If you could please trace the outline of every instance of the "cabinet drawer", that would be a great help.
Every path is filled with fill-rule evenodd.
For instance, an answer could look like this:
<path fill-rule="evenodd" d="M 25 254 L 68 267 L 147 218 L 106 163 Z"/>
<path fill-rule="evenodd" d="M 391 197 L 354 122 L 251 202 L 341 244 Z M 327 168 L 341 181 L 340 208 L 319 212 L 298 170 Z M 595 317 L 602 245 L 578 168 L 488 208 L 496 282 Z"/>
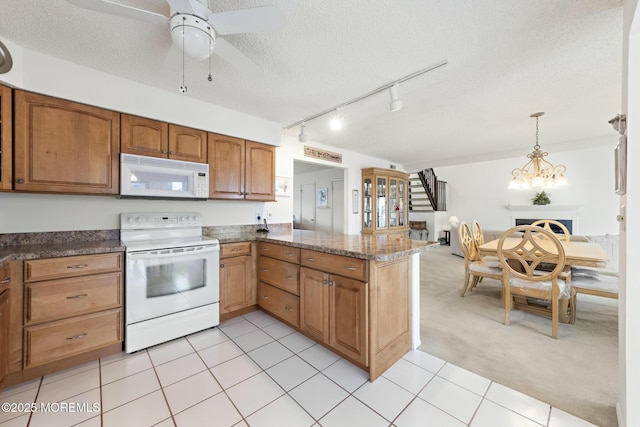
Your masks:
<path fill-rule="evenodd" d="M 100 312 L 35 326 L 25 327 L 24 332 L 24 369 L 34 367 L 81 353 L 93 350 L 122 341 L 122 312 L 120 308 Z"/>
<path fill-rule="evenodd" d="M 262 282 L 259 285 L 258 295 L 259 305 L 267 311 L 297 327 L 299 326 L 299 297 L 277 288 Z"/>
<path fill-rule="evenodd" d="M 300 263 L 300 249 L 282 245 L 261 242 L 259 251 L 260 255 L 264 255 L 273 258 L 279 259 L 293 263 Z"/>
<path fill-rule="evenodd" d="M 348 277 L 363 281 L 368 281 L 368 261 L 360 259 L 302 249 L 301 252 L 301 265 L 311 267 L 323 271 L 340 275 L 346 277 Z"/>
<path fill-rule="evenodd" d="M 230 243 L 222 244 L 221 247 L 220 258 L 231 257 L 229 256 L 250 255 L 251 253 L 251 246 L 250 242 L 241 242 L 239 243 Z"/>
<path fill-rule="evenodd" d="M 27 284 L 24 289 L 25 309 L 25 324 L 35 324 L 121 306 L 122 284 L 122 274 L 118 272 L 92 276 L 49 281 Z"/>
<path fill-rule="evenodd" d="M 299 296 L 299 265 L 272 258 L 261 256 L 260 259 L 259 274 L 260 280 Z"/>
<path fill-rule="evenodd" d="M 110 253 L 90 255 L 73 256 L 56 258 L 45 259 L 29 260 L 24 262 L 25 270 L 24 281 L 28 282 L 68 277 L 80 276 L 90 274 L 118 271 L 122 270 L 122 254 L 118 252 L 116 253 Z"/>

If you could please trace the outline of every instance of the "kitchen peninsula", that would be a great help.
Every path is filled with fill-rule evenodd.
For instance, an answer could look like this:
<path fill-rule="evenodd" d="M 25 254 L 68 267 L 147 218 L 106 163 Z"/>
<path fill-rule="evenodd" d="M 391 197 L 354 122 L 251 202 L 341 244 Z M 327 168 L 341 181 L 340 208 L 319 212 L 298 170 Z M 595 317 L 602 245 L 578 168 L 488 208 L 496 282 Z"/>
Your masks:
<path fill-rule="evenodd" d="M 225 245 L 256 240 L 257 302 L 259 307 L 284 321 L 301 332 L 369 372 L 370 382 L 374 380 L 408 351 L 419 346 L 419 253 L 439 244 L 433 242 L 415 241 L 399 235 L 337 235 L 301 230 L 274 231 L 269 233 L 221 233 L 212 231 L 208 234 L 221 242 L 223 255 Z M 221 286 L 221 301 L 225 292 L 223 280 Z"/>

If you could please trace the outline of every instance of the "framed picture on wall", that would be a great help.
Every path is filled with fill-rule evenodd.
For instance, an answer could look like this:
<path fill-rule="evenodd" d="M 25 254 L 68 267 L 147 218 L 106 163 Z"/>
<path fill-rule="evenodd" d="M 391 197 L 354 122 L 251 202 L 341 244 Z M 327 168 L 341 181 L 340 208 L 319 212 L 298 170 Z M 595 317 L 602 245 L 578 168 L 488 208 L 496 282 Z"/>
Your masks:
<path fill-rule="evenodd" d="M 328 188 L 321 188 L 317 190 L 317 197 L 316 206 L 320 208 L 324 208 L 328 207 Z"/>
<path fill-rule="evenodd" d="M 282 177 L 276 176 L 275 183 L 276 196 L 283 197 L 291 197 L 291 192 L 290 177 Z"/>
<path fill-rule="evenodd" d="M 619 195 L 624 195 L 626 192 L 626 157 L 627 145 L 626 136 L 622 135 L 619 139 L 619 141 L 615 148 L 615 193 Z"/>

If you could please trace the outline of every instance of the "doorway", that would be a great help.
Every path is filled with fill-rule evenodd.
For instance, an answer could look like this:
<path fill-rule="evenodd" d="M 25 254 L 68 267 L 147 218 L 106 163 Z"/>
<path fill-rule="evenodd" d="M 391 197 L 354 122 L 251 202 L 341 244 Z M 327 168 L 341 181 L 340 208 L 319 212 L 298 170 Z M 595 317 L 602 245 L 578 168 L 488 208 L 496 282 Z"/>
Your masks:
<path fill-rule="evenodd" d="M 302 184 L 300 187 L 299 212 L 300 219 L 299 224 L 299 228 L 303 230 L 315 230 L 315 182 Z"/>

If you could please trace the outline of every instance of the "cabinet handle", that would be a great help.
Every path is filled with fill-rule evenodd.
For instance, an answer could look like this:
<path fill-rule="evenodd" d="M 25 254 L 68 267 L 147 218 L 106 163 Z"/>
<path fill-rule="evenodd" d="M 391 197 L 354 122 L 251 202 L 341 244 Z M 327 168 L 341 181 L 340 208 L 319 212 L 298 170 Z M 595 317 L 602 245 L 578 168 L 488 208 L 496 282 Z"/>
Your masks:
<path fill-rule="evenodd" d="M 220 268 L 224 268 L 224 264 L 220 264 Z"/>
<path fill-rule="evenodd" d="M 83 338 L 87 336 L 88 334 L 86 333 L 81 334 L 76 336 L 68 337 L 66 339 L 67 341 L 71 341 Z"/>
<path fill-rule="evenodd" d="M 77 269 L 84 268 L 88 267 L 88 264 L 79 264 L 75 265 L 69 265 L 65 268 L 70 269 Z"/>
<path fill-rule="evenodd" d="M 238 252 L 242 249 L 238 247 L 234 247 L 236 248 L 232 248 L 231 251 L 234 252 Z"/>
<path fill-rule="evenodd" d="M 329 286 L 333 286 L 334 285 L 334 281 L 329 281 L 328 284 Z"/>
<path fill-rule="evenodd" d="M 162 150 L 163 155 L 164 154 L 167 154 L 167 150 Z"/>
<path fill-rule="evenodd" d="M 86 297 L 89 295 L 85 293 L 84 294 L 80 294 L 71 296 L 67 296 L 66 299 L 77 299 L 81 298 Z"/>
<path fill-rule="evenodd" d="M 293 311 L 293 308 L 288 306 L 285 306 L 285 310 L 291 312 Z"/>
<path fill-rule="evenodd" d="M 351 271 L 355 271 L 358 269 L 355 267 L 344 266 L 345 269 Z"/>
<path fill-rule="evenodd" d="M 315 260 L 315 258 L 306 258 L 307 261 L 314 262 Z"/>
<path fill-rule="evenodd" d="M 262 270 L 263 272 L 267 272 L 270 271 L 266 268 L 263 268 Z"/>
<path fill-rule="evenodd" d="M 20 178 L 18 178 L 17 180 L 16 178 L 16 183 L 20 184 L 24 183 L 24 179 Z"/>
<path fill-rule="evenodd" d="M 293 256 L 293 253 L 289 252 L 285 254 L 286 256 L 291 257 Z"/>
<path fill-rule="evenodd" d="M 268 296 L 262 296 L 263 299 L 266 300 L 268 299 Z"/>
<path fill-rule="evenodd" d="M 5 284 L 10 282 L 11 280 L 11 278 L 10 277 L 6 277 L 0 281 L 0 284 Z"/>
<path fill-rule="evenodd" d="M 292 276 L 285 276 L 285 279 L 289 280 L 293 280 L 295 278 Z"/>
<path fill-rule="evenodd" d="M 176 153 L 174 151 L 170 151 L 169 154 L 173 155 Z"/>
<path fill-rule="evenodd" d="M 323 284 L 327 284 L 327 280 L 324 280 L 323 278 L 322 283 Z"/>
<path fill-rule="evenodd" d="M 266 251 L 264 252 L 268 251 L 268 248 L 267 247 L 263 247 L 263 251 Z"/>

